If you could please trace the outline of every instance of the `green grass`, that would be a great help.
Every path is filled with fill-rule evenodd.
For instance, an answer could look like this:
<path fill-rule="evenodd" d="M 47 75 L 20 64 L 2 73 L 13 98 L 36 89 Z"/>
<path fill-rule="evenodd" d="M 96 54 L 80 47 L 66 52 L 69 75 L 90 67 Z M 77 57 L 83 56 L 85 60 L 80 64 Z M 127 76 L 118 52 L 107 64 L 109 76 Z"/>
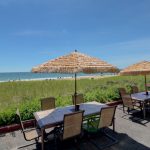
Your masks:
<path fill-rule="evenodd" d="M 45 80 L 41 81 L 24 81 L 10 82 L 0 83 L 0 125 L 4 125 L 9 124 L 15 122 L 15 111 L 18 106 L 20 110 L 24 120 L 27 119 L 33 118 L 33 112 L 40 110 L 40 98 L 45 97 L 53 96 L 56 97 L 56 106 L 65 106 L 71 104 L 72 104 L 71 96 L 74 92 L 74 80 Z M 129 93 L 130 89 L 130 85 L 137 85 L 140 89 L 142 92 L 144 89 L 144 77 L 142 76 L 114 76 L 116 77 L 111 77 L 99 79 L 81 79 L 77 81 L 77 89 L 78 93 L 83 93 L 84 95 L 85 101 L 91 101 L 95 100 L 99 102 L 103 102 L 103 103 L 119 99 L 120 97 L 118 92 L 118 88 L 121 87 L 125 87 Z M 150 82 L 150 78 L 147 78 L 148 82 Z"/>

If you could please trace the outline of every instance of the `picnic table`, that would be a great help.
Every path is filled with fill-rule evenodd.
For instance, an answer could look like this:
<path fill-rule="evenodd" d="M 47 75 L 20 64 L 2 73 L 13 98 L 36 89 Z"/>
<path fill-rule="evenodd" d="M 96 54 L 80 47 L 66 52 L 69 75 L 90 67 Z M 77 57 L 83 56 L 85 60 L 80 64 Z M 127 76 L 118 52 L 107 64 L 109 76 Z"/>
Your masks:
<path fill-rule="evenodd" d="M 34 115 L 34 116 L 36 120 L 38 125 L 41 129 L 42 134 L 41 138 L 42 146 L 42 150 L 44 150 L 44 130 L 47 128 L 53 127 L 57 125 L 59 125 L 63 123 L 64 115 L 67 114 L 74 112 L 74 105 L 70 105 L 72 106 L 60 107 L 58 107 L 54 109 L 47 110 L 35 112 Z M 91 102 L 89 102 L 80 104 L 80 108 L 78 109 L 83 110 L 84 110 L 84 117 L 87 116 L 99 113 L 102 107 L 109 107 L 105 104 L 99 103 L 95 101 Z"/>
<path fill-rule="evenodd" d="M 145 106 L 147 102 L 150 102 L 150 91 L 147 96 L 145 92 L 140 92 L 138 93 L 131 94 L 131 98 L 134 100 L 141 102 L 143 107 L 143 117 L 145 120 L 146 112 L 146 107 Z"/>

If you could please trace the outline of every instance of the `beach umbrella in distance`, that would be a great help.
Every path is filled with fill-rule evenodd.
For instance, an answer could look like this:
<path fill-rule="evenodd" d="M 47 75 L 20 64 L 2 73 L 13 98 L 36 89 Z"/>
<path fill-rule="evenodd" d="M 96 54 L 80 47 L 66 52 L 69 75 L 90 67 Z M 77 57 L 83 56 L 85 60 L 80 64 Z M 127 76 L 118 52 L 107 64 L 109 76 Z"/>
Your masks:
<path fill-rule="evenodd" d="M 134 64 L 124 69 L 120 72 L 120 75 L 144 75 L 145 79 L 145 90 L 147 96 L 148 94 L 147 86 L 146 75 L 150 74 L 150 62 L 148 61 L 141 61 L 141 62 Z"/>
<path fill-rule="evenodd" d="M 75 107 L 76 105 L 77 85 L 76 78 L 77 73 L 97 73 L 101 72 L 106 73 L 114 73 L 119 72 L 119 69 L 112 65 L 107 63 L 107 62 L 101 60 L 97 58 L 91 57 L 82 53 L 79 53 L 76 49 L 75 51 L 67 55 L 62 56 L 52 60 L 50 60 L 42 64 L 32 68 L 32 72 L 38 73 L 42 72 L 59 73 L 74 73 L 75 75 Z"/>

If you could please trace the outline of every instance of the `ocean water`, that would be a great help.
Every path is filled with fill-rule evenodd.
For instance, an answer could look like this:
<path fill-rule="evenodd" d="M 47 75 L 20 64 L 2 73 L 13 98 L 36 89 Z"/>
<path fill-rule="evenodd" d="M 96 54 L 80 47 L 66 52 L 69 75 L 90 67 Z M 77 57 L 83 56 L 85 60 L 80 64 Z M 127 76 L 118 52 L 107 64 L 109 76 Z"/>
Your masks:
<path fill-rule="evenodd" d="M 38 80 L 53 79 L 67 78 L 71 78 L 74 77 L 74 74 L 69 74 L 53 73 L 40 73 L 24 72 L 11 72 L 7 73 L 0 73 L 0 82 L 15 81 L 23 80 L 21 81 L 30 80 Z M 112 75 L 114 74 L 108 73 L 102 73 L 90 74 L 78 73 L 77 76 L 99 76 L 108 75 Z"/>

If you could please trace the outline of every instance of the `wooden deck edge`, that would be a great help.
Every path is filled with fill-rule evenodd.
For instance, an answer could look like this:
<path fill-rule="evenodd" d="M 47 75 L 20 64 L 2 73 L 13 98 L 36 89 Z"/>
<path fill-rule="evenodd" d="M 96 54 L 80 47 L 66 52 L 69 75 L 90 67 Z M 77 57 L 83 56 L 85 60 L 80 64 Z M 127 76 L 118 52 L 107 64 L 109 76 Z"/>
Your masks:
<path fill-rule="evenodd" d="M 21 129 L 21 128 L 20 124 L 13 124 L 11 125 L 0 127 L 0 134 L 5 134 L 6 133 L 15 131 Z M 25 122 L 24 121 L 24 125 L 27 129 L 27 127 L 33 127 L 35 123 L 35 120 L 31 119 L 33 120 L 29 120 Z M 116 101 L 106 103 L 107 105 L 112 106 L 122 104 L 122 101 L 120 100 Z"/>

